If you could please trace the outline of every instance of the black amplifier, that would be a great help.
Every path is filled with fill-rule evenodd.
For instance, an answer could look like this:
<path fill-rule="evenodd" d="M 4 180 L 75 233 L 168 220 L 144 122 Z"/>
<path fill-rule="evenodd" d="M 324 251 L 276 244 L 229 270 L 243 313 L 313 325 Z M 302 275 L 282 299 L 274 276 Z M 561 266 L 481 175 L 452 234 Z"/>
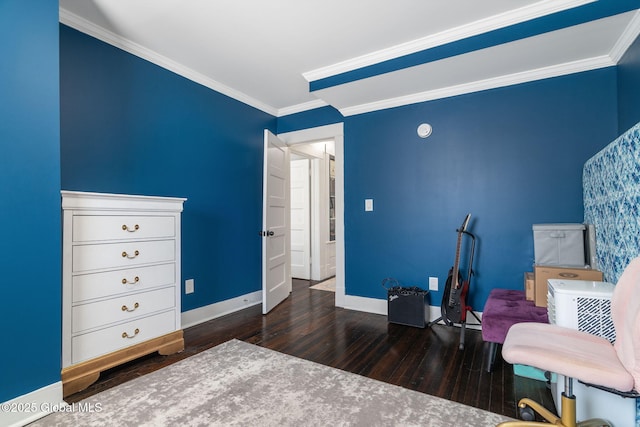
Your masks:
<path fill-rule="evenodd" d="M 427 294 L 430 292 L 417 287 L 400 287 L 396 279 L 384 279 L 383 285 L 387 290 L 388 316 L 388 321 L 394 323 L 422 328 L 424 328 L 428 322 L 429 316 L 429 306 Z"/>

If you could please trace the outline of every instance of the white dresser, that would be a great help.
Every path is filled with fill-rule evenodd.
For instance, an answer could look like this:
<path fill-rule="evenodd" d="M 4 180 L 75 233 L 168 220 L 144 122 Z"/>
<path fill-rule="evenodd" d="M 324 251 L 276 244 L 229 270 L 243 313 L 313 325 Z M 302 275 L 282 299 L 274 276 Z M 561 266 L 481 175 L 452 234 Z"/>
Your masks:
<path fill-rule="evenodd" d="M 63 296 L 62 371 L 63 395 L 67 396 L 85 388 L 98 378 L 101 371 L 141 356 L 157 351 L 163 354 L 171 354 L 185 349 L 180 321 L 181 312 L 180 295 L 181 289 L 180 222 L 184 199 L 174 198 L 62 191 L 63 227 Z"/>

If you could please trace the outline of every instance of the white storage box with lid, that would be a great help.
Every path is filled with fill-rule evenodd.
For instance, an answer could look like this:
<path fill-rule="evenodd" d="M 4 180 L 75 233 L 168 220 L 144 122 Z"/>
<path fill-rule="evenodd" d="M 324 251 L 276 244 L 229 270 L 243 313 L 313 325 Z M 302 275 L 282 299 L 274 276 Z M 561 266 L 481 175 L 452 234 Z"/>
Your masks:
<path fill-rule="evenodd" d="M 585 267 L 584 235 L 586 227 L 584 224 L 533 224 L 535 264 L 540 265 L 552 266 Z"/>

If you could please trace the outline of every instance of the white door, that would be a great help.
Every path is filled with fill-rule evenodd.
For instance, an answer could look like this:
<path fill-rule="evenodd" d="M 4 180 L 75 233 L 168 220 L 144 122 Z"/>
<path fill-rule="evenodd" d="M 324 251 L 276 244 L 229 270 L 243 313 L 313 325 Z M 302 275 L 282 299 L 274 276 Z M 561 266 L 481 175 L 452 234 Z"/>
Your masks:
<path fill-rule="evenodd" d="M 310 219 L 311 215 L 310 210 L 310 163 L 309 159 L 295 159 L 291 158 L 291 173 L 290 177 L 291 193 L 290 197 L 291 209 L 291 273 L 292 277 L 306 280 L 310 279 L 311 240 Z"/>
<path fill-rule="evenodd" d="M 280 140 L 271 132 L 265 129 L 264 138 L 264 164 L 263 199 L 262 264 L 263 315 L 267 313 L 278 304 L 288 297 L 292 289 L 289 246 L 290 240 L 289 218 L 290 214 L 289 197 L 289 154 L 285 143 Z"/>

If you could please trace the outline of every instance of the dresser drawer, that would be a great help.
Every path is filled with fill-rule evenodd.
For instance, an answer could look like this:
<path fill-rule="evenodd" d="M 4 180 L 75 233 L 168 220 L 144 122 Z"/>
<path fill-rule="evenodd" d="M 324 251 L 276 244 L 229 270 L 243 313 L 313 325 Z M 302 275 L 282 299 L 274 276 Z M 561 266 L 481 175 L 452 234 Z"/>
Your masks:
<path fill-rule="evenodd" d="M 74 276 L 72 280 L 72 302 L 75 303 L 93 299 L 108 297 L 135 291 L 142 291 L 154 287 L 166 285 L 176 284 L 175 263 L 158 265 L 97 273 L 91 273 Z"/>
<path fill-rule="evenodd" d="M 139 319 L 123 324 L 106 328 L 101 330 L 73 337 L 71 341 L 71 363 L 73 364 L 82 362 L 132 345 L 141 343 L 147 340 L 172 332 L 176 330 L 176 315 L 174 310 Z"/>
<path fill-rule="evenodd" d="M 150 238 L 166 238 L 175 236 L 175 217 L 171 216 L 109 216 L 73 215 L 72 238 L 73 242 L 84 242 L 114 240 L 147 239 Z"/>
<path fill-rule="evenodd" d="M 107 300 L 92 303 L 77 305 L 72 308 L 72 333 L 76 333 L 110 324 L 144 316 L 156 312 L 175 307 L 175 287 L 171 287 L 151 291 L 128 295 Z"/>
<path fill-rule="evenodd" d="M 84 245 L 77 245 L 73 246 L 72 268 L 74 273 L 86 271 L 115 268 L 124 268 L 144 264 L 175 261 L 175 240 L 163 240 L 161 241 L 114 243 L 106 244 Z"/>

